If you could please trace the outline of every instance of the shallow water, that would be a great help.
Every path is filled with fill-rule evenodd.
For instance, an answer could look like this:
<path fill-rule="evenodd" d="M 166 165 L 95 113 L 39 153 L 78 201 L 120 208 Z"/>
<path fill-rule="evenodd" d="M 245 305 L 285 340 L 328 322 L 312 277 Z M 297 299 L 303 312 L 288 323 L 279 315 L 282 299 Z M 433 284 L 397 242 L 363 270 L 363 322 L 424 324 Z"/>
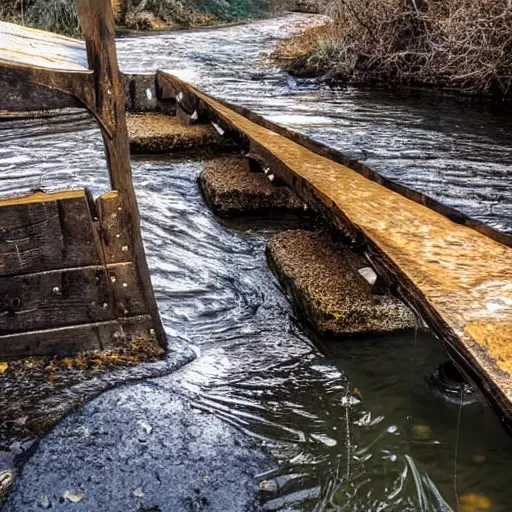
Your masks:
<path fill-rule="evenodd" d="M 478 399 L 464 406 L 440 396 L 427 379 L 447 357 L 437 341 L 428 335 L 407 335 L 337 342 L 323 341 L 319 350 L 298 320 L 268 268 L 264 256 L 265 239 L 284 225 L 247 222 L 220 224 L 203 204 L 196 181 L 202 162 L 164 159 L 135 159 L 133 166 L 150 268 L 166 330 L 173 341 L 198 346 L 201 356 L 177 373 L 157 378 L 159 393 L 182 394 L 198 408 L 210 412 L 260 440 L 276 460 L 276 470 L 256 477 L 268 489 L 262 492 L 263 510 L 352 511 L 457 510 L 456 492 L 461 498 L 461 510 L 474 512 L 480 509 L 466 506 L 471 493 L 487 496 L 494 511 L 509 511 L 512 500 L 508 471 L 512 444 L 493 412 Z M 53 188 L 87 185 L 97 195 L 109 188 L 99 132 L 78 113 L 70 122 L 69 117 L 53 118 L 45 122 L 18 121 L 0 125 L 0 191 L 10 193 L 38 186 Z M 260 50 L 271 47 L 277 26 L 282 36 L 297 17 L 281 21 L 259 22 L 253 26 L 127 39 L 120 42 L 123 65 L 144 68 L 161 64 L 148 50 L 134 51 L 149 41 L 167 41 L 167 52 L 183 58 L 182 65 L 195 70 L 214 93 L 214 82 L 234 96 L 236 87 L 210 75 L 236 49 L 236 70 L 242 67 L 238 99 L 247 104 L 250 93 L 244 75 L 268 69 L 259 65 Z M 263 99 L 274 93 L 276 111 L 284 101 L 295 115 L 299 98 L 304 109 L 309 108 L 295 88 L 279 82 L 285 78 L 273 70 L 276 80 L 251 81 Z M 485 151 L 502 146 L 501 156 L 511 153 L 497 129 L 495 140 L 489 133 Z M 488 124 L 490 113 L 470 111 L 465 127 L 481 116 L 480 124 Z M 236 46 L 228 43 L 226 34 L 238 37 Z M 333 93 L 308 91 L 307 97 Z M 209 51 L 209 65 L 201 64 Z M 395 115 L 407 108 L 402 102 Z M 324 128 L 316 133 L 333 134 Z M 459 169 L 468 165 L 462 158 Z M 486 158 L 495 161 L 491 151 Z"/>

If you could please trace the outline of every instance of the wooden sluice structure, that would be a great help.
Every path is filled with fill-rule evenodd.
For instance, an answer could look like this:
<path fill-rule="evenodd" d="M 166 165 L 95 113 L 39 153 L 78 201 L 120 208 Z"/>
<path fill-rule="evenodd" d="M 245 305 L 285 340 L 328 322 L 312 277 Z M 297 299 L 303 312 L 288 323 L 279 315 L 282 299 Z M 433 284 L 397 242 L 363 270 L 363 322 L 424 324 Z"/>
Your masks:
<path fill-rule="evenodd" d="M 221 132 L 241 143 L 255 169 L 265 165 L 311 207 L 360 248 L 387 288 L 405 299 L 441 339 L 456 362 L 480 388 L 503 420 L 512 426 L 512 236 L 498 232 L 416 192 L 396 184 L 338 152 L 285 129 L 246 110 L 215 99 L 167 73 L 120 77 L 114 49 L 112 12 L 103 2 L 79 0 L 88 56 L 82 44 L 65 37 L 44 35 L 40 32 L 12 27 L 10 48 L 25 45 L 16 38 L 33 37 L 31 54 L 8 51 L 0 45 L 0 83 L 9 94 L 0 99 L 0 110 L 35 110 L 73 106 L 86 107 L 96 118 L 103 132 L 113 191 L 93 202 L 85 191 L 33 196 L 0 202 L 0 283 L 3 303 L 0 324 L 0 357 L 42 353 L 49 349 L 63 351 L 115 342 L 115 334 L 144 336 L 154 332 L 160 341 L 164 336 L 151 286 L 142 244 L 137 209 L 131 176 L 122 89 L 124 84 L 128 106 L 139 111 L 157 111 L 176 116 L 181 124 L 214 123 Z M 55 47 L 51 60 L 47 52 L 33 51 L 42 41 Z M 55 315 L 55 311 L 74 311 L 68 315 Z M 88 228 L 74 230 L 77 223 Z M 58 244 L 50 243 L 50 232 Z"/>
<path fill-rule="evenodd" d="M 112 7 L 109 0 L 78 0 L 77 5 L 85 43 L 61 36 L 0 22 L 0 110 L 4 114 L 15 111 L 38 111 L 67 107 L 85 108 L 93 115 L 102 131 L 112 190 L 94 201 L 87 190 L 71 190 L 47 194 L 39 192 L 26 196 L 0 200 L 0 360 L 14 357 L 73 354 L 83 350 L 111 348 L 122 340 L 151 339 L 164 343 L 164 334 L 152 287 L 141 236 L 139 215 L 132 180 L 124 103 L 124 90 L 116 56 Z"/>
<path fill-rule="evenodd" d="M 362 249 L 367 259 L 386 286 L 404 299 L 430 327 L 441 340 L 461 369 L 476 383 L 504 421 L 512 426 L 512 236 L 495 230 L 421 194 L 387 180 L 362 164 L 351 161 L 342 154 L 262 118 L 246 109 L 217 100 L 175 77 L 160 71 L 155 76 L 155 87 L 158 100 L 165 103 L 176 102 L 177 117 L 185 124 L 200 122 L 213 122 L 227 134 L 239 140 L 256 168 L 267 167 L 280 180 L 289 186 L 309 206 L 322 215 L 339 231 Z"/>

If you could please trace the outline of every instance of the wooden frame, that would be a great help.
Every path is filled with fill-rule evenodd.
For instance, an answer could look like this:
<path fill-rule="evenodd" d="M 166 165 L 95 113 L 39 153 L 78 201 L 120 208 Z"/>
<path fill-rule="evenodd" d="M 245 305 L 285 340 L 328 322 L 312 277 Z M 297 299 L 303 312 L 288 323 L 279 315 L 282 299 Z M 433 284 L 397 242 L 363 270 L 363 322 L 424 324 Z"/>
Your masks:
<path fill-rule="evenodd" d="M 85 42 L 85 47 L 79 42 L 65 37 L 3 23 L 0 27 L 7 34 L 5 38 L 10 47 L 0 49 L 0 84 L 7 92 L 0 100 L 0 111 L 25 110 L 40 110 L 73 106 L 84 106 L 96 119 L 102 132 L 112 189 L 115 193 L 115 202 L 112 197 L 99 200 L 99 209 L 107 210 L 115 203 L 117 211 L 111 215 L 122 220 L 122 224 L 115 227 L 124 233 L 125 245 L 131 256 L 147 313 L 152 319 L 152 330 L 160 343 L 164 343 L 165 337 L 154 294 L 145 255 L 140 228 L 140 219 L 131 171 L 129 146 L 124 107 L 125 95 L 116 55 L 114 16 L 110 0 L 77 0 L 78 13 Z M 30 44 L 23 46 L 28 37 Z M 0 339 L 0 357 L 2 351 Z M 102 253 L 108 252 L 104 247 Z"/>

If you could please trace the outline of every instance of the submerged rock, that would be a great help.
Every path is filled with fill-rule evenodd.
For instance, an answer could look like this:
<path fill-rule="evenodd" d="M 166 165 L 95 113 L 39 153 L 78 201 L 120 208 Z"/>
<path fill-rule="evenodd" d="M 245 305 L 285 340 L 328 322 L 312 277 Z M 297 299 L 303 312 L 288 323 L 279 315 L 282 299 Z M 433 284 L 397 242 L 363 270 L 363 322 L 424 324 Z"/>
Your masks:
<path fill-rule="evenodd" d="M 199 182 L 205 198 L 211 209 L 219 216 L 228 217 L 240 215 L 268 215 L 278 212 L 303 213 L 304 205 L 287 186 L 276 186 L 269 177 L 262 172 L 254 172 L 249 169 L 249 164 L 247 158 L 219 158 L 208 163 L 200 175 Z"/>
<path fill-rule="evenodd" d="M 270 239 L 267 245 L 267 256 L 271 267 L 295 302 L 300 311 L 321 335 L 341 335 L 375 333 L 388 333 L 416 328 L 416 320 L 411 310 L 395 297 L 388 295 L 376 295 L 372 294 L 365 280 L 358 272 L 358 264 L 363 268 L 364 262 L 358 262 L 358 257 L 345 246 L 334 244 L 330 237 L 324 234 L 301 230 L 291 230 L 279 234 Z"/>

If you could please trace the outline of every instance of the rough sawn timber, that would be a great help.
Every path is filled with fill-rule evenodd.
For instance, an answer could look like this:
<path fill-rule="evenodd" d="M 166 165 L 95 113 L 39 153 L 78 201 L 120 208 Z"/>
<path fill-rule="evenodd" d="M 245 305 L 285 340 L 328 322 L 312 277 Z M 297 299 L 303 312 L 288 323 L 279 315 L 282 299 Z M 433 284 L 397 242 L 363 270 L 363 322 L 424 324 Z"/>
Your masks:
<path fill-rule="evenodd" d="M 39 193 L 0 201 L 0 359 L 41 355 L 71 355 L 79 351 L 112 347 L 122 337 L 124 342 L 140 341 L 133 336 L 148 340 L 155 338 L 155 331 L 144 296 L 144 291 L 130 250 L 124 250 L 127 235 L 123 228 L 123 212 L 117 191 L 110 192 L 99 198 L 95 207 L 85 190 L 71 190 L 49 194 Z"/>
<path fill-rule="evenodd" d="M 166 74 L 163 81 L 176 82 L 175 88 L 187 97 L 187 103 L 199 102 L 198 108 L 209 111 L 210 118 L 221 124 L 225 129 L 237 131 L 247 140 L 251 152 L 266 160 L 276 175 L 290 186 L 300 197 L 322 213 L 348 236 L 365 247 L 369 258 L 378 273 L 396 283 L 398 293 L 411 304 L 446 345 L 450 352 L 478 384 L 504 421 L 510 424 L 512 417 L 512 248 L 473 229 L 455 222 L 437 212 L 367 178 L 360 173 L 313 151 L 243 116 L 222 103 Z"/>
<path fill-rule="evenodd" d="M 0 357 L 30 356 L 45 346 L 51 349 L 51 330 L 72 323 L 82 332 L 86 332 L 85 324 L 90 325 L 91 343 L 95 344 L 97 330 L 94 323 L 98 320 L 125 322 L 130 315 L 149 316 L 152 320 L 150 329 L 144 329 L 144 338 L 156 338 L 163 346 L 165 337 L 150 278 L 140 228 L 140 219 L 131 173 L 129 146 L 125 115 L 125 93 L 116 55 L 114 18 L 110 0 L 77 0 L 77 9 L 85 43 L 54 34 L 0 22 L 0 85 L 5 93 L 0 97 L 0 111 L 34 110 L 38 112 L 51 108 L 70 106 L 84 106 L 96 119 L 102 131 L 112 191 L 99 200 L 98 206 L 82 190 L 74 197 L 63 196 L 18 198 L 0 204 L 0 285 L 3 295 L 1 333 L 12 338 L 0 337 Z M 75 349 L 78 343 L 74 340 L 66 346 L 59 346 L 59 355 Z M 18 340 L 18 349 L 13 343 L 12 339 Z M 99 219 L 96 215 L 97 207 L 100 211 Z M 128 290 L 118 290 L 120 285 Z M 84 342 L 84 350 L 90 345 Z"/>

